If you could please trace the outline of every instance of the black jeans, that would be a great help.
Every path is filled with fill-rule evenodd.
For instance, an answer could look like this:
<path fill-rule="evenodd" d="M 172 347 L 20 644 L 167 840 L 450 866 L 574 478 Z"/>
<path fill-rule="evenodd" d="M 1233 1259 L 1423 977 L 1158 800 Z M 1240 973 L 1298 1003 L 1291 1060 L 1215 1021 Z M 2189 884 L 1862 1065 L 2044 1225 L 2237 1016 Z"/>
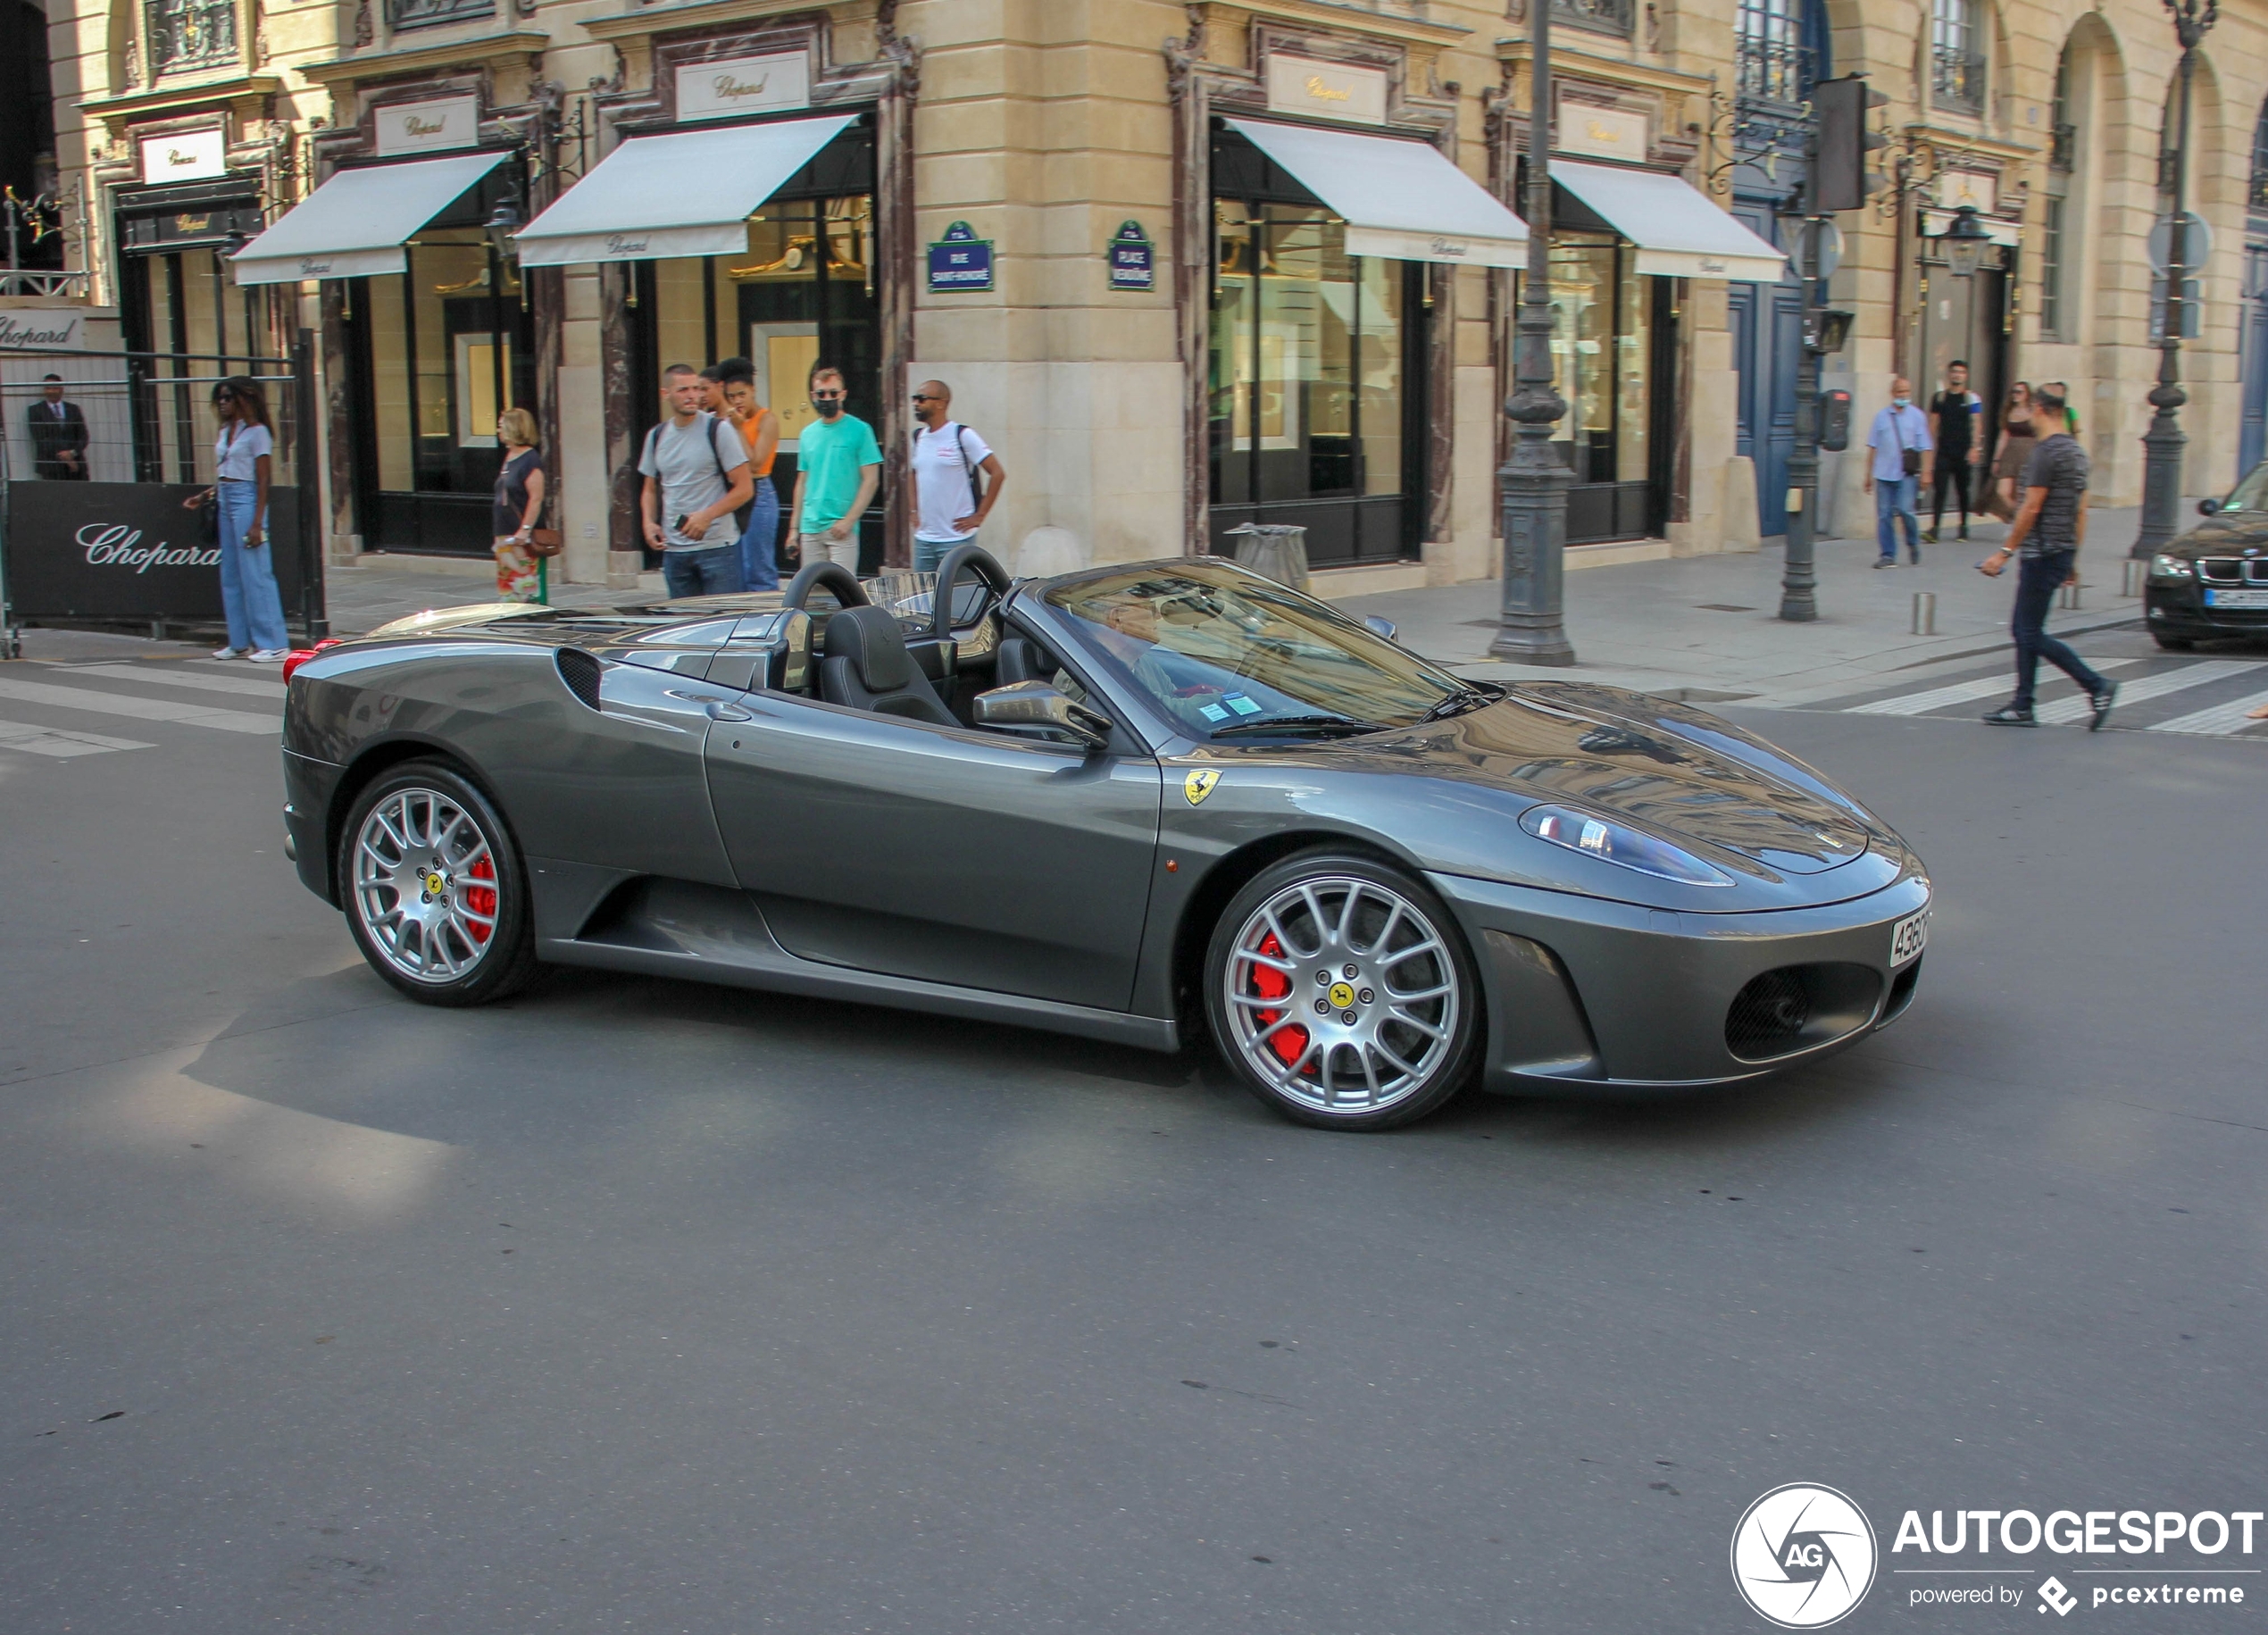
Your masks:
<path fill-rule="evenodd" d="M 1933 531 L 1940 530 L 1948 481 L 1957 491 L 1961 526 L 1966 528 L 1971 507 L 1971 467 L 1968 461 L 1967 450 L 1950 453 L 1941 450 L 1933 474 Z"/>
<path fill-rule="evenodd" d="M 2016 689 L 2012 704 L 2021 710 L 2033 707 L 2037 663 L 2043 656 L 2068 674 L 2082 689 L 2091 694 L 2106 685 L 2105 679 L 2087 665 L 2067 645 L 2047 633 L 2044 627 L 2056 591 L 2072 574 L 2076 551 L 2063 550 L 2019 559 L 2020 574 L 2012 627 L 2015 647 Z"/>

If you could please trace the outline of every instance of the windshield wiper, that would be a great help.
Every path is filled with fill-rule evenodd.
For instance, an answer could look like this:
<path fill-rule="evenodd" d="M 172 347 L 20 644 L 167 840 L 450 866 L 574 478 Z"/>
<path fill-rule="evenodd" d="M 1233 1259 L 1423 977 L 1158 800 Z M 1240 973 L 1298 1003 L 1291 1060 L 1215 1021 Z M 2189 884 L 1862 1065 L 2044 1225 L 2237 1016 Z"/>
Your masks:
<path fill-rule="evenodd" d="M 1497 701 L 1503 695 L 1500 689 L 1492 689 L 1479 685 L 1468 684 L 1463 690 L 1447 696 L 1418 717 L 1415 724 L 1423 724 L 1446 719 L 1480 708 Z"/>
<path fill-rule="evenodd" d="M 1281 730 L 1365 733 L 1385 730 L 1381 724 L 1334 714 L 1308 714 L 1230 722 L 1212 730 L 1211 737 L 1215 739 L 1231 736 Z"/>

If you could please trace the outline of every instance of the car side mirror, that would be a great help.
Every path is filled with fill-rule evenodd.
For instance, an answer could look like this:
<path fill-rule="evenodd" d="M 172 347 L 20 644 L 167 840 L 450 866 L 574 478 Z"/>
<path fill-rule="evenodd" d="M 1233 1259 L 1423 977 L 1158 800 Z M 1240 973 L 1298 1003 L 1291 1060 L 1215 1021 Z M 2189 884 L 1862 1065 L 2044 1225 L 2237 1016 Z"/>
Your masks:
<path fill-rule="evenodd" d="M 2218 513 L 2223 507 L 2222 500 L 2215 497 L 2207 497 L 2197 501 L 2197 512 L 2204 516 L 2210 517 Z"/>
<path fill-rule="evenodd" d="M 1363 620 L 1363 626 L 1373 634 L 1390 643 L 1396 639 L 1397 628 L 1394 621 L 1377 615 L 1367 615 Z"/>
<path fill-rule="evenodd" d="M 1034 680 L 994 688 L 978 695 L 973 703 L 973 717 L 979 726 L 1009 730 L 1051 731 L 1068 737 L 1083 747 L 1090 755 L 1106 747 L 1112 721 L 1099 713 L 1076 702 L 1047 682 Z"/>

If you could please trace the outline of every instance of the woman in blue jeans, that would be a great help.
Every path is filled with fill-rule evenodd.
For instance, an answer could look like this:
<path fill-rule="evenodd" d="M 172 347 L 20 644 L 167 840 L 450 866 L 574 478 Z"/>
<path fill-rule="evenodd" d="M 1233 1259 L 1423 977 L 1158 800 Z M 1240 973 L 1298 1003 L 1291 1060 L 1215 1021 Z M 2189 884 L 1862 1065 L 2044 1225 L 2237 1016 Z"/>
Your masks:
<path fill-rule="evenodd" d="M 769 590 L 779 588 L 777 550 L 780 505 L 771 474 L 780 439 L 781 423 L 778 414 L 756 402 L 752 366 L 744 359 L 733 358 L 718 364 L 726 415 L 739 431 L 748 452 L 754 483 L 754 496 L 748 508 L 748 521 L 740 541 L 745 589 Z"/>
<path fill-rule="evenodd" d="M 240 375 L 220 382 L 211 398 L 219 428 L 215 444 L 216 483 L 184 504 L 192 508 L 209 503 L 218 505 L 220 571 L 228 642 L 213 655 L 219 659 L 244 658 L 259 663 L 279 663 L 288 655 L 288 638 L 272 563 L 267 528 L 272 470 L 273 434 L 264 396 L 256 381 Z"/>

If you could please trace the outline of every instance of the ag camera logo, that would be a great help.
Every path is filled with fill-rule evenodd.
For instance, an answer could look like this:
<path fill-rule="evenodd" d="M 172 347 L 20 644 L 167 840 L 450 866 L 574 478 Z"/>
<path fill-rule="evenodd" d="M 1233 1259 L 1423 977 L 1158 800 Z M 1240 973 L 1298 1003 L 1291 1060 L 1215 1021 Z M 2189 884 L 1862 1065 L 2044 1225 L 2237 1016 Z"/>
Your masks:
<path fill-rule="evenodd" d="M 1834 1624 L 1859 1606 L 1877 1574 L 1878 1547 L 1872 1524 L 1851 1499 L 1833 1489 L 1795 1482 L 1771 1490 L 1752 1504 L 1736 1526 L 1731 1547 L 1731 1572 L 1741 1596 L 1758 1614 L 1781 1629 L 1813 1630 Z"/>

